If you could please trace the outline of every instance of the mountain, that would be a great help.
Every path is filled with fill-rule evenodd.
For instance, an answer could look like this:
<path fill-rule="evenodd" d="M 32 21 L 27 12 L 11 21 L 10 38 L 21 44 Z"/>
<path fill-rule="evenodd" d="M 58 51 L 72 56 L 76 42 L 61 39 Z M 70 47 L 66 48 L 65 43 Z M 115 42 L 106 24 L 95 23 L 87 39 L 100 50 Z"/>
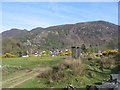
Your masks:
<path fill-rule="evenodd" d="M 97 48 L 103 49 L 108 48 L 117 48 L 118 29 L 118 26 L 109 22 L 100 20 L 98 21 L 85 22 L 73 24 L 69 24 L 54 26 L 49 27 L 45 28 L 38 27 L 33 29 L 29 31 L 25 30 L 12 29 L 8 31 L 6 31 L 2 33 L 3 37 L 12 37 L 17 40 L 23 43 L 23 44 L 28 46 L 35 50 L 42 49 L 62 48 L 70 48 L 72 46 L 80 46 L 84 43 L 88 48 L 90 44 L 91 45 Z"/>
<path fill-rule="evenodd" d="M 25 45 L 24 45 L 20 42 L 10 37 L 3 37 L 2 40 L 2 53 L 9 53 L 14 54 L 19 56 L 20 53 L 26 54 L 26 52 L 27 50 Z"/>
<path fill-rule="evenodd" d="M 12 29 L 2 32 L 2 36 L 5 37 L 11 37 L 23 34 L 27 32 L 27 30 L 26 29 L 22 30 L 20 29 L 12 28 Z"/>

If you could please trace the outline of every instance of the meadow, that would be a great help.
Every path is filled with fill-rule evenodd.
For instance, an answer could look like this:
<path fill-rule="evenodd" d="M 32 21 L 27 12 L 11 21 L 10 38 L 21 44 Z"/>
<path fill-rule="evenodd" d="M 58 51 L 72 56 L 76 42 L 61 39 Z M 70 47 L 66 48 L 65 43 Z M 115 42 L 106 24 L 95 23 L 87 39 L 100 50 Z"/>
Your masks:
<path fill-rule="evenodd" d="M 58 63 L 59 62 L 63 60 L 63 58 L 55 57 L 26 57 L 22 58 L 21 57 L 17 58 L 4 58 L 2 59 L 2 63 L 3 69 L 2 67 L 2 72 L 3 78 L 2 76 L 3 84 L 3 88 L 8 87 L 13 84 L 17 82 L 19 82 L 30 76 L 31 76 L 40 70 L 41 68 L 46 67 L 51 67 Z"/>
<path fill-rule="evenodd" d="M 106 60 L 108 60 L 107 58 L 103 59 L 102 57 L 102 62 L 100 57 L 96 57 L 90 61 L 88 57 L 82 57 L 78 60 L 74 60 L 69 57 L 54 56 L 54 57 L 47 56 L 45 57 L 27 57 L 9 58 L 3 58 L 2 63 L 3 86 L 3 88 L 67 88 L 68 85 L 73 85 L 76 87 L 81 88 L 85 88 L 87 84 L 88 85 L 98 85 L 109 78 L 109 73 L 110 75 L 115 66 L 114 63 L 111 63 L 107 64 Z"/>

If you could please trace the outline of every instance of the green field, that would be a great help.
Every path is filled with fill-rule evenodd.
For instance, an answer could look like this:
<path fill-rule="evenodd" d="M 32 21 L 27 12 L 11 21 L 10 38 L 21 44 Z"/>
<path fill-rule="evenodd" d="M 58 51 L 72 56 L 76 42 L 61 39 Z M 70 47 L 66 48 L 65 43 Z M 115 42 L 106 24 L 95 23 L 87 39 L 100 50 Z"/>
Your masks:
<path fill-rule="evenodd" d="M 60 57 L 25 57 L 23 58 L 3 58 L 2 63 L 2 65 L 18 66 L 22 66 L 22 67 L 26 68 L 30 69 L 28 68 L 33 68 L 37 66 L 37 67 L 40 66 L 40 67 L 51 66 L 57 63 L 63 59 Z"/>
<path fill-rule="evenodd" d="M 41 70 L 43 70 L 47 67 L 52 68 L 58 65 L 58 64 L 66 59 L 65 57 L 30 57 L 26 58 L 3 58 L 2 62 L 3 68 L 2 74 L 3 76 L 3 88 L 13 87 L 16 88 L 51 88 L 65 88 L 69 85 L 71 84 L 77 87 L 81 88 L 85 88 L 86 85 L 97 85 L 106 79 L 108 79 L 110 74 L 112 70 L 112 68 L 103 68 L 101 71 L 98 61 L 100 59 L 96 58 L 96 60 L 90 61 L 87 60 L 87 58 L 81 58 L 83 62 L 82 63 L 82 68 L 84 69 L 84 73 L 81 75 L 73 75 L 69 73 L 72 70 L 69 68 L 63 68 L 63 70 L 61 70 L 61 74 L 64 74 L 64 77 L 59 78 L 56 80 L 48 78 L 45 78 L 37 77 L 37 74 L 38 76 L 40 72 L 41 74 Z M 83 83 L 78 82 L 75 80 L 76 78 L 82 82 Z M 51 73 L 54 74 L 58 74 L 56 73 Z M 44 73 L 43 71 L 42 73 Z M 36 76 L 34 76 L 35 74 Z M 26 81 L 23 81 L 24 80 Z"/>
<path fill-rule="evenodd" d="M 24 79 L 24 78 L 28 78 L 27 77 L 32 75 L 37 72 L 40 68 L 47 67 L 51 67 L 63 60 L 64 60 L 63 58 L 55 57 L 30 57 L 26 58 L 27 57 L 23 58 L 3 58 L 2 61 L 2 65 L 5 66 L 2 70 L 2 75 L 3 75 L 2 79 L 4 83 L 5 82 L 4 84 L 3 82 L 3 87 L 8 87 L 14 83 L 18 82 Z M 9 81 L 11 82 L 8 81 L 8 82 L 5 81 L 9 79 L 13 79 Z M 23 76 L 21 77 L 19 77 L 18 76 L 22 75 L 23 73 Z M 32 73 L 30 72 L 29 74 L 29 71 L 33 71 Z M 14 77 L 18 77 L 17 79 Z"/>

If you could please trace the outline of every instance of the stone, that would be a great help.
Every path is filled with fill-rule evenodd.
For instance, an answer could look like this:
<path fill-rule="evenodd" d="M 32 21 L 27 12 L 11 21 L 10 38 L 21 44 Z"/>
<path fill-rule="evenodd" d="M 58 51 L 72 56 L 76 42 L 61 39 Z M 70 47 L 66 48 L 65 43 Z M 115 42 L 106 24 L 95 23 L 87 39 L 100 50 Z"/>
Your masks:
<path fill-rule="evenodd" d="M 98 85 L 94 86 L 88 85 L 86 87 L 87 90 L 104 90 L 102 89 L 107 90 L 120 90 L 120 74 L 110 74 L 110 79 L 106 82 L 102 82 L 102 85 Z M 94 87 L 93 88 L 93 89 L 90 88 Z"/>
<path fill-rule="evenodd" d="M 110 76 L 111 80 L 115 79 L 120 80 L 120 74 L 110 74 Z"/>
<path fill-rule="evenodd" d="M 75 80 L 79 83 L 82 83 L 82 81 L 80 81 L 80 80 L 76 78 Z"/>
<path fill-rule="evenodd" d="M 77 90 L 77 88 L 72 85 L 69 85 L 68 88 L 68 90 Z"/>

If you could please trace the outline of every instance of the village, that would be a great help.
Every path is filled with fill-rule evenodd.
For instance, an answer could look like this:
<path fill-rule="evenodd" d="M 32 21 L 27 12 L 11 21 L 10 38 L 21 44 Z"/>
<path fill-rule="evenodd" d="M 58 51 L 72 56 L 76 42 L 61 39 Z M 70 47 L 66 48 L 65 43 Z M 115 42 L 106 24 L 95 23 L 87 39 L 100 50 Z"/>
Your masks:
<path fill-rule="evenodd" d="M 54 56 L 60 53 L 65 52 L 70 52 L 71 50 L 72 49 L 67 49 L 67 48 L 63 50 L 55 49 L 57 50 L 52 50 L 45 52 L 47 51 L 38 51 L 32 55 L 35 56 L 39 56 L 44 54 L 45 56 L 47 54 L 51 56 Z M 24 57 L 28 57 L 30 55 L 23 55 L 25 56 L 21 56 Z M 27 52 L 28 54 L 28 51 Z M 32 51 L 31 52 L 32 54 Z"/>

